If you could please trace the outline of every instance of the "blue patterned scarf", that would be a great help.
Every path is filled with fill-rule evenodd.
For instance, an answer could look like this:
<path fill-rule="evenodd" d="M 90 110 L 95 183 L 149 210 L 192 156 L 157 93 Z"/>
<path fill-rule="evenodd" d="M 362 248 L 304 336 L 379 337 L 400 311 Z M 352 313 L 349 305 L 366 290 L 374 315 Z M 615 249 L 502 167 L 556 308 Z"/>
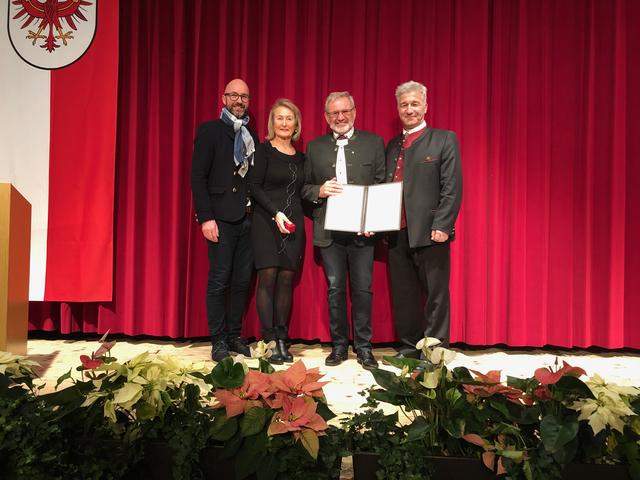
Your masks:
<path fill-rule="evenodd" d="M 253 154 L 255 150 L 255 146 L 254 141 L 246 126 L 249 122 L 249 117 L 246 116 L 241 119 L 236 118 L 229 110 L 223 108 L 221 112 L 221 118 L 224 123 L 233 127 L 235 132 L 234 147 L 234 159 L 236 166 L 239 166 L 238 172 L 243 178 L 248 170 L 249 162 L 253 163 Z"/>

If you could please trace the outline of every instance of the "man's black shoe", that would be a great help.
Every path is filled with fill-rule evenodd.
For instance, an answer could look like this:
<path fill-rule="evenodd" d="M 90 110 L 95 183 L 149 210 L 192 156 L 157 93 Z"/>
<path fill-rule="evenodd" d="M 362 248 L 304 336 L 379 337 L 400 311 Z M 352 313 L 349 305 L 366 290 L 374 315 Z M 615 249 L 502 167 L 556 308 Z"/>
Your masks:
<path fill-rule="evenodd" d="M 218 362 L 222 361 L 225 358 L 230 356 L 229 349 L 227 343 L 223 340 L 215 342 L 212 348 L 211 357 L 213 361 Z"/>
<path fill-rule="evenodd" d="M 330 366 L 336 366 L 347 360 L 348 354 L 346 347 L 333 347 L 331 353 L 326 357 L 325 361 L 325 365 Z"/>
<path fill-rule="evenodd" d="M 284 359 L 278 350 L 274 348 L 271 355 L 267 360 L 270 363 L 274 365 L 281 365 L 284 363 Z"/>
<path fill-rule="evenodd" d="M 287 363 L 292 363 L 293 361 L 293 357 L 287 347 L 286 342 L 284 339 L 277 339 L 276 342 L 276 349 L 279 353 L 283 361 Z"/>
<path fill-rule="evenodd" d="M 357 355 L 357 361 L 364 369 L 369 370 L 374 370 L 378 367 L 378 363 L 372 353 L 371 349 L 367 348 L 363 348 L 358 350 Z"/>
<path fill-rule="evenodd" d="M 235 337 L 228 340 L 229 350 L 236 353 L 243 355 L 246 357 L 250 357 L 251 353 L 246 341 L 240 337 Z"/>

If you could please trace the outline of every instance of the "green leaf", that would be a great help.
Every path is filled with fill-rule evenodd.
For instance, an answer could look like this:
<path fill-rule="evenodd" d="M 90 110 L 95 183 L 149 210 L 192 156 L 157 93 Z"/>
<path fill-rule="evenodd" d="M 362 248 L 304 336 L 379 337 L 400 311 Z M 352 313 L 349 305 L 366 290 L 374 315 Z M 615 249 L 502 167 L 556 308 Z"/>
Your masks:
<path fill-rule="evenodd" d="M 231 459 L 236 457 L 237 453 L 240 449 L 243 443 L 243 438 L 238 433 L 230 438 L 229 440 L 225 441 L 224 446 L 220 455 L 220 459 Z"/>
<path fill-rule="evenodd" d="M 200 389 L 198 385 L 194 384 L 188 384 L 184 387 L 185 389 L 185 406 L 187 410 L 192 411 L 197 410 L 200 406 Z"/>
<path fill-rule="evenodd" d="M 213 440 L 222 441 L 227 441 L 233 437 L 238 430 L 238 422 L 235 417 L 229 418 L 224 414 L 216 415 L 210 429 L 210 435 Z"/>
<path fill-rule="evenodd" d="M 328 421 L 336 417 L 336 415 L 329 407 L 326 403 L 321 400 L 318 400 L 317 403 L 316 409 L 316 413 L 320 415 L 325 421 Z"/>
<path fill-rule="evenodd" d="M 265 360 L 261 358 L 259 360 L 259 371 L 263 373 L 271 374 L 271 373 L 275 372 L 275 370 L 271 364 L 266 360 Z"/>
<path fill-rule="evenodd" d="M 522 467 L 525 477 L 526 480 L 533 480 L 533 475 L 530 462 L 528 459 L 525 459 Z"/>
<path fill-rule="evenodd" d="M 442 426 L 453 438 L 461 438 L 465 433 L 465 419 L 461 417 L 456 417 L 446 416 L 441 421 Z"/>
<path fill-rule="evenodd" d="M 136 404 L 136 414 L 139 420 L 146 420 L 154 418 L 156 415 L 156 407 L 145 401 L 141 401 Z"/>
<path fill-rule="evenodd" d="M 213 369 L 210 376 L 212 384 L 216 387 L 230 389 L 239 387 L 243 384 L 245 375 L 242 364 L 238 363 L 234 363 L 234 361 L 231 357 L 227 357 L 217 364 Z"/>
<path fill-rule="evenodd" d="M 534 378 L 522 378 L 510 376 L 507 376 L 506 385 L 516 388 L 525 392 L 529 391 L 539 385 L 539 382 Z"/>
<path fill-rule="evenodd" d="M 254 435 L 261 431 L 265 425 L 266 413 L 266 409 L 259 407 L 254 407 L 245 412 L 240 421 L 240 432 L 243 437 Z"/>
<path fill-rule="evenodd" d="M 505 418 L 510 418 L 509 410 L 507 408 L 505 404 L 506 400 L 502 397 L 492 397 L 488 399 L 489 405 L 496 410 L 502 414 Z"/>
<path fill-rule="evenodd" d="M 528 425 L 533 425 L 539 423 L 540 413 L 539 405 L 529 406 L 518 405 L 511 402 L 506 403 L 509 414 L 509 418 L 519 424 Z"/>
<path fill-rule="evenodd" d="M 263 459 L 256 471 L 257 480 L 276 480 L 278 472 L 279 462 L 276 455 L 266 455 Z"/>
<path fill-rule="evenodd" d="M 382 390 L 371 390 L 369 394 L 371 398 L 372 398 L 378 401 L 388 403 L 394 405 L 405 405 L 406 401 L 405 397 Z"/>
<path fill-rule="evenodd" d="M 395 373 L 385 370 L 381 369 L 377 369 L 372 371 L 375 380 L 379 386 L 388 391 L 392 393 L 400 394 L 404 393 L 402 386 L 401 380 Z"/>
<path fill-rule="evenodd" d="M 524 452 L 519 450 L 498 450 L 497 453 L 503 457 L 518 461 L 522 459 L 524 454 Z"/>
<path fill-rule="evenodd" d="M 452 375 L 454 380 L 459 382 L 468 383 L 474 380 L 467 367 L 456 367 L 451 370 Z"/>
<path fill-rule="evenodd" d="M 546 415 L 542 420 L 540 426 L 540 431 L 541 439 L 546 450 L 552 453 L 558 451 L 575 437 L 578 431 L 579 426 L 576 418 L 572 417 L 562 420 L 553 415 Z"/>
<path fill-rule="evenodd" d="M 461 400 L 465 400 L 461 392 L 456 388 L 450 388 L 445 392 L 445 397 L 453 407 L 456 403 Z"/>
<path fill-rule="evenodd" d="M 305 427 L 300 433 L 300 440 L 302 444 L 312 458 L 316 460 L 318 456 L 319 446 L 319 441 L 317 433 L 311 429 Z"/>
<path fill-rule="evenodd" d="M 85 400 L 81 392 L 76 385 L 72 385 L 64 389 L 47 394 L 42 395 L 38 397 L 51 405 L 55 405 L 60 406 L 71 403 L 79 402 L 81 403 Z"/>
<path fill-rule="evenodd" d="M 555 385 L 556 389 L 560 390 L 564 392 L 569 392 L 574 393 L 581 397 L 592 399 L 595 398 L 591 390 L 583 381 L 576 377 L 569 375 L 564 375 Z"/>
<path fill-rule="evenodd" d="M 417 417 L 409 426 L 407 429 L 407 441 L 413 441 L 423 439 L 426 434 L 432 429 L 432 424 L 429 424 L 424 417 Z"/>
<path fill-rule="evenodd" d="M 413 371 L 416 367 L 422 363 L 422 361 L 418 359 L 410 358 L 404 357 L 406 358 L 398 358 L 394 356 L 384 356 L 383 358 L 385 362 L 393 366 L 402 370 L 405 366 L 410 370 L 408 371 Z"/>
<path fill-rule="evenodd" d="M 236 478 L 244 478 L 255 472 L 260 464 L 261 464 L 266 454 L 266 443 L 267 439 L 266 435 L 254 435 L 249 437 L 245 437 L 243 441 L 242 446 L 239 452 L 236 456 L 235 466 Z"/>
<path fill-rule="evenodd" d="M 55 388 L 57 391 L 58 386 L 66 380 L 72 378 L 72 371 L 70 368 L 69 371 L 63 375 L 58 378 L 56 384 Z"/>

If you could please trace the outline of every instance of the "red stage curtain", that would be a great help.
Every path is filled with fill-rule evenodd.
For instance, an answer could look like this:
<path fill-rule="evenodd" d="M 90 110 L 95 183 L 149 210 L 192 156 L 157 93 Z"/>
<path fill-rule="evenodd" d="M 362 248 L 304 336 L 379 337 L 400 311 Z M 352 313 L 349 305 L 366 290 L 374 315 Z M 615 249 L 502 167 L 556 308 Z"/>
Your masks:
<path fill-rule="evenodd" d="M 268 109 L 276 97 L 288 96 L 302 109 L 303 123 L 302 149 L 309 140 L 326 132 L 322 103 L 328 91 L 348 90 L 356 97 L 357 127 L 379 133 L 388 140 L 399 131 L 393 91 L 399 83 L 413 78 L 429 86 L 428 124 L 459 133 L 465 182 L 463 204 L 452 252 L 452 341 L 481 345 L 502 343 L 513 346 L 640 347 L 640 297 L 632 291 L 640 280 L 640 194 L 639 99 L 640 3 L 630 0 L 520 0 L 407 1 L 369 0 L 278 0 L 160 1 L 123 1 L 120 6 L 120 74 L 118 143 L 116 180 L 114 298 L 110 304 L 32 305 L 32 328 L 80 331 L 187 337 L 207 335 L 204 295 L 207 265 L 205 242 L 193 217 L 189 181 L 192 141 L 197 123 L 219 116 L 220 95 L 227 80 L 240 75 L 251 86 L 254 127 L 264 136 Z M 295 293 L 291 324 L 291 337 L 328 340 L 326 289 L 322 268 L 309 242 Z M 394 339 L 383 245 L 376 254 L 374 289 L 374 342 Z M 258 335 L 254 301 L 248 306 L 246 334 Z"/>

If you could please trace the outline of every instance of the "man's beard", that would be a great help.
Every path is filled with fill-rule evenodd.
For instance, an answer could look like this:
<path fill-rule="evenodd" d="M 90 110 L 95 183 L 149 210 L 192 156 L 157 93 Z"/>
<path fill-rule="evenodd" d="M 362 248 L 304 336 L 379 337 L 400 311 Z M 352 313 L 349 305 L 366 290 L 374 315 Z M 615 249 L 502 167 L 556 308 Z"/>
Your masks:
<path fill-rule="evenodd" d="M 231 113 L 238 118 L 242 118 L 245 116 L 247 109 L 243 104 L 233 104 L 230 109 Z"/>

